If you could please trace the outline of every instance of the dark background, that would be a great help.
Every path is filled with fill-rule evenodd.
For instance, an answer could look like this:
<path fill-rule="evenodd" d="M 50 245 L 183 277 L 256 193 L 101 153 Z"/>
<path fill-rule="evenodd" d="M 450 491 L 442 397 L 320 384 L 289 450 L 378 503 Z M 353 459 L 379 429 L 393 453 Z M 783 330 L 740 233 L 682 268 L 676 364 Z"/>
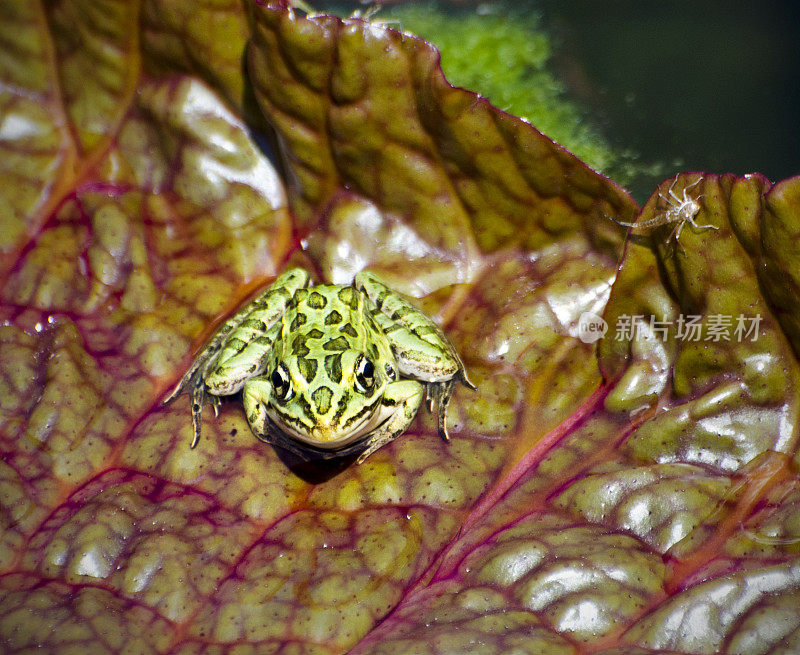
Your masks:
<path fill-rule="evenodd" d="M 540 0 L 529 5 L 542 14 L 544 25 L 554 34 L 557 46 L 553 63 L 557 75 L 568 85 L 570 95 L 586 106 L 587 113 L 616 148 L 636 151 L 641 162 L 663 164 L 658 174 L 641 173 L 635 177 L 630 189 L 641 202 L 657 182 L 682 170 L 700 170 L 712 173 L 763 173 L 774 182 L 800 173 L 800 3 L 774 2 L 770 3 L 606 0 L 599 2 Z"/>

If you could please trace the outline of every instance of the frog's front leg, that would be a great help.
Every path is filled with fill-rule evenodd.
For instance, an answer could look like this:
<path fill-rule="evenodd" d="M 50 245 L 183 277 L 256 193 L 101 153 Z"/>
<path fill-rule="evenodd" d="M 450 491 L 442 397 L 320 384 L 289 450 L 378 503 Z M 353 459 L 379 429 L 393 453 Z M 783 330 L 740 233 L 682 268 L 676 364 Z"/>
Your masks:
<path fill-rule="evenodd" d="M 413 420 L 423 399 L 424 385 L 414 380 L 403 380 L 389 383 L 385 388 L 382 403 L 383 410 L 390 412 L 389 418 L 371 433 L 367 442 L 368 446 L 358 457 L 357 464 L 363 463 L 367 457 L 383 446 L 389 443 L 405 431 Z"/>
<path fill-rule="evenodd" d="M 446 412 L 457 379 L 470 389 L 477 389 L 468 378 L 465 368 L 458 354 L 438 325 L 398 294 L 387 287 L 373 273 L 361 272 L 356 277 L 354 283 L 358 289 L 364 291 L 379 311 L 374 313 L 373 317 L 384 332 L 390 343 L 401 373 L 405 376 L 427 383 L 428 406 L 430 410 L 437 406 L 439 436 L 445 440 L 449 440 L 446 425 Z"/>
<path fill-rule="evenodd" d="M 214 397 L 233 394 L 240 390 L 248 378 L 260 374 L 265 364 L 265 356 L 271 348 L 280 325 L 279 321 L 296 291 L 309 285 L 310 277 L 306 271 L 296 268 L 285 272 L 252 301 L 226 321 L 213 335 L 171 393 L 162 403 L 168 403 L 189 388 L 192 400 L 193 436 L 191 447 L 195 447 L 199 441 L 203 404 L 207 390 Z M 213 398 L 215 413 L 219 401 Z"/>

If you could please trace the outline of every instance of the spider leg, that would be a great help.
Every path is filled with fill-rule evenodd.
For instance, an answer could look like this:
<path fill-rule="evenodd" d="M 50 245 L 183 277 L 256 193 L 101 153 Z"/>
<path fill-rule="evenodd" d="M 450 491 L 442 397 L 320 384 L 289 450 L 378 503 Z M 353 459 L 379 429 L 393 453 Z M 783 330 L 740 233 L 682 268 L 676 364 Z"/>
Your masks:
<path fill-rule="evenodd" d="M 678 176 L 679 175 L 676 175 L 673 181 L 668 190 L 668 195 L 680 204 L 681 203 L 681 199 L 677 196 L 676 195 L 673 190 L 677 182 Z"/>
<path fill-rule="evenodd" d="M 684 220 L 680 220 L 667 239 L 667 243 L 674 238 L 677 244 L 678 242 L 680 233 L 685 222 Z"/>
<path fill-rule="evenodd" d="M 668 192 L 671 196 L 674 187 L 677 182 L 677 181 L 679 174 L 675 176 L 671 185 L 668 190 Z"/>
<path fill-rule="evenodd" d="M 702 194 L 696 198 L 692 198 L 687 192 L 689 188 L 690 189 L 698 184 L 703 178 L 699 178 L 695 182 L 687 186 L 683 189 L 682 196 L 683 199 L 681 204 L 682 208 L 683 206 L 695 202 L 700 198 L 704 196 Z"/>
<path fill-rule="evenodd" d="M 604 214 L 606 218 L 608 218 L 617 224 L 622 226 L 629 227 L 633 227 L 637 224 L 619 220 L 613 216 L 606 214 Z"/>
<path fill-rule="evenodd" d="M 673 208 L 679 207 L 670 197 L 666 197 L 659 192 L 659 198 L 665 201 L 668 208 L 666 211 L 666 213 L 673 211 Z"/>
<path fill-rule="evenodd" d="M 706 225 L 702 225 L 698 224 L 694 221 L 694 217 L 692 217 L 687 219 L 690 224 L 694 227 L 700 229 L 710 229 L 719 230 L 718 226 L 712 225 L 710 224 Z"/>
<path fill-rule="evenodd" d="M 685 254 L 685 250 L 683 246 L 680 242 L 679 238 L 682 228 L 684 221 L 680 221 L 675 227 L 666 241 L 667 243 L 674 238 L 676 244 L 681 253 Z"/>
<path fill-rule="evenodd" d="M 709 224 L 705 225 L 701 225 L 695 222 L 695 218 L 699 212 L 699 205 L 696 206 L 698 207 L 697 211 L 690 215 L 688 215 L 684 218 L 695 228 L 702 229 L 712 229 L 716 230 L 720 229 L 717 226 Z M 694 202 L 696 203 L 696 201 L 703 197 L 704 194 L 702 194 L 696 198 Z"/>
<path fill-rule="evenodd" d="M 702 181 L 703 177 L 699 177 L 695 182 L 691 184 L 686 186 L 683 191 L 686 192 L 687 190 L 692 188 L 698 184 Z"/>

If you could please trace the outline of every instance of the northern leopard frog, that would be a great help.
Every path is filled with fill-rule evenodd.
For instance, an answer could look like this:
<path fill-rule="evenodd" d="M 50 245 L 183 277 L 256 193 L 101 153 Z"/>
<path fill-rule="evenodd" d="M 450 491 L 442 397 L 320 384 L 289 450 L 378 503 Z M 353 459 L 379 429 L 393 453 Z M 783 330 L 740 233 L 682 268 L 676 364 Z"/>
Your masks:
<path fill-rule="evenodd" d="M 208 393 L 216 411 L 219 397 L 242 391 L 245 411 L 250 426 L 258 438 L 291 451 L 307 459 L 337 457 L 361 451 L 358 463 L 408 429 L 425 395 L 429 410 L 437 409 L 439 435 L 447 441 L 446 410 L 457 380 L 475 390 L 457 353 L 436 324 L 368 271 L 357 274 L 352 285 L 311 285 L 307 271 L 297 268 L 285 272 L 214 334 L 165 402 L 191 390 L 194 437 L 192 447 L 199 441 L 203 402 Z"/>

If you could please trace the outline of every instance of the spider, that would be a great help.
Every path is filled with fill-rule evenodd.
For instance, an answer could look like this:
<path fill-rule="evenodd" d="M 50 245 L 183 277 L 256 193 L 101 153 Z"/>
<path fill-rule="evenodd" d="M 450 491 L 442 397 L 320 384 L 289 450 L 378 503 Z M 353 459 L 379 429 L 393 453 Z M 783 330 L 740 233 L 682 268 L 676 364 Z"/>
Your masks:
<path fill-rule="evenodd" d="M 667 203 L 667 207 L 664 211 L 653 218 L 642 222 L 631 223 L 618 220 L 614 217 L 610 217 L 614 222 L 625 227 L 638 228 L 656 227 L 672 223 L 678 223 L 666 241 L 668 242 L 674 238 L 676 243 L 680 246 L 679 239 L 680 233 L 687 222 L 696 228 L 718 230 L 718 226 L 697 224 L 694 220 L 701 208 L 697 201 L 704 195 L 693 198 L 686 192 L 702 180 L 702 177 L 683 189 L 682 197 L 679 197 L 672 191 L 678 179 L 677 175 L 668 191 L 668 197 L 659 193 L 659 197 Z"/>
<path fill-rule="evenodd" d="M 382 19 L 378 18 L 374 20 L 372 18 L 382 10 L 382 5 L 378 3 L 370 5 L 363 11 L 359 9 L 354 10 L 349 17 L 351 19 L 360 19 L 373 25 L 385 27 L 398 26 L 400 25 L 400 21 L 396 19 Z"/>

